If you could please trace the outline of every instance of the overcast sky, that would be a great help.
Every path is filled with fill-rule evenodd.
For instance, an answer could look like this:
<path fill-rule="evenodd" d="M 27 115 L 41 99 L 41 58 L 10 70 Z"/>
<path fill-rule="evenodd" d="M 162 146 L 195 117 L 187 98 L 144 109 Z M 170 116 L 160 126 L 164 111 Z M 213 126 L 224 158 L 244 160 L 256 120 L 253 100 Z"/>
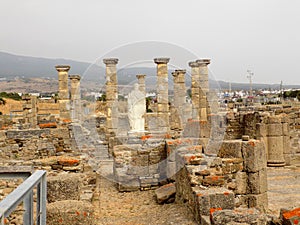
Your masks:
<path fill-rule="evenodd" d="M 245 75 L 248 68 L 254 72 L 253 82 L 278 83 L 282 80 L 284 84 L 300 84 L 299 68 L 300 64 L 300 0 L 294 0 L 153 0 L 20 0 L 0 0 L 0 50 L 7 52 L 24 55 L 52 58 L 66 58 L 82 61 L 91 62 L 118 47 L 136 42 L 151 41 L 159 41 L 175 45 L 194 53 L 197 58 L 211 58 L 210 70 L 217 79 L 235 82 L 248 82 Z M 158 56 L 164 56 L 160 49 L 151 49 Z M 125 59 L 120 57 L 120 61 Z"/>

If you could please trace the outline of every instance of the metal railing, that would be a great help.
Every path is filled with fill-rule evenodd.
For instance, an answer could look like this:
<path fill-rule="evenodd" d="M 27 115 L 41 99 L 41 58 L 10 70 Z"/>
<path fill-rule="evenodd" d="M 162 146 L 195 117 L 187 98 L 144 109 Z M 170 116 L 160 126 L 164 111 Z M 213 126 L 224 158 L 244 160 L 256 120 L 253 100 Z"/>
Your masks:
<path fill-rule="evenodd" d="M 0 203 L 0 224 L 5 225 L 6 219 L 16 208 L 21 202 L 24 202 L 24 207 L 25 211 L 23 217 L 23 225 L 33 225 L 34 221 L 33 216 L 33 190 L 36 186 L 37 188 L 36 215 L 36 223 L 34 224 L 41 225 L 46 225 L 46 196 L 47 194 L 46 171 L 38 170 L 29 177 L 20 185 L 4 199 Z"/>

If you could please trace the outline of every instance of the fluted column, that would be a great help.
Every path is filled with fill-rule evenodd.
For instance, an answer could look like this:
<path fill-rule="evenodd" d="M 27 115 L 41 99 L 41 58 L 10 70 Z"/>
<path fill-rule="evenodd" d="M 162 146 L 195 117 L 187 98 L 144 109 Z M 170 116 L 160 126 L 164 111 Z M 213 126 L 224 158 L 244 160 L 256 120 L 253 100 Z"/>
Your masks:
<path fill-rule="evenodd" d="M 155 58 L 154 61 L 157 65 L 157 92 L 158 120 L 159 122 L 158 126 L 159 130 L 164 132 L 168 132 L 170 128 L 169 125 L 169 107 L 168 102 L 169 104 L 168 95 L 168 69 L 167 65 L 169 61 L 169 58 Z"/>
<path fill-rule="evenodd" d="M 55 67 L 58 72 L 58 77 L 59 87 L 58 98 L 60 114 L 60 119 L 63 120 L 67 119 L 68 121 L 70 118 L 70 103 L 68 85 L 68 72 L 70 68 L 70 66 L 68 65 L 57 65 Z"/>
<path fill-rule="evenodd" d="M 70 92 L 71 96 L 71 115 L 72 119 L 80 119 L 80 111 L 81 113 L 80 104 L 80 99 L 81 101 L 80 92 L 80 79 L 81 79 L 80 75 L 70 75 L 69 78 L 71 82 L 71 88 Z"/>
<path fill-rule="evenodd" d="M 200 99 L 199 94 L 200 96 L 200 81 L 199 64 L 196 62 L 189 62 L 189 66 L 191 67 L 191 81 L 192 79 L 191 87 L 191 91 L 192 109 L 192 119 L 195 120 L 199 120 L 199 114 L 200 106 L 199 108 Z"/>
<path fill-rule="evenodd" d="M 106 58 L 108 59 L 103 59 L 103 61 L 106 66 L 106 91 L 107 111 L 107 132 L 110 134 L 116 134 L 118 122 L 118 103 L 117 105 L 118 98 L 117 77 L 117 70 L 116 66 L 118 62 L 118 58 Z"/>

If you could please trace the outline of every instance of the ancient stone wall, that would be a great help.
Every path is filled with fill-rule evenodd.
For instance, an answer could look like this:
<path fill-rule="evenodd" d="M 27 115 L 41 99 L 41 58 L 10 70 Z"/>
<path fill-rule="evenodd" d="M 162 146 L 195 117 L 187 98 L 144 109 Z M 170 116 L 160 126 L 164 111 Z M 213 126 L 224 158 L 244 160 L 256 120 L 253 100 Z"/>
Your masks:
<path fill-rule="evenodd" d="M 176 182 L 176 198 L 178 202 L 186 202 L 194 214 L 197 221 L 201 224 L 207 224 L 203 222 L 211 216 L 212 212 L 217 211 L 232 210 L 238 208 L 255 208 L 264 213 L 267 208 L 267 187 L 266 164 L 266 158 L 265 147 L 262 141 L 254 140 L 247 141 L 224 141 L 221 146 L 218 157 L 209 157 L 203 154 L 201 147 L 197 148 L 188 146 L 176 148 L 176 170 L 178 171 L 175 178 Z M 256 220 L 263 214 L 257 213 Z M 233 215 L 236 211 L 230 211 Z"/>
<path fill-rule="evenodd" d="M 69 132 L 69 128 L 58 128 L 54 129 L 41 129 L 19 130 L 4 130 L 0 131 L 0 144 L 1 148 L 0 153 L 0 157 L 3 159 L 18 159 L 29 160 L 62 154 L 67 152 L 71 152 L 71 144 Z"/>
<path fill-rule="evenodd" d="M 118 183 L 118 190 L 123 191 L 146 190 L 150 188 L 157 187 L 161 180 L 166 180 L 166 163 L 163 161 L 166 159 L 165 142 L 160 139 L 154 139 L 149 136 L 145 135 L 138 140 L 130 140 L 133 142 L 127 141 L 131 144 L 114 145 L 113 155 L 114 157 L 114 174 L 116 179 Z"/>

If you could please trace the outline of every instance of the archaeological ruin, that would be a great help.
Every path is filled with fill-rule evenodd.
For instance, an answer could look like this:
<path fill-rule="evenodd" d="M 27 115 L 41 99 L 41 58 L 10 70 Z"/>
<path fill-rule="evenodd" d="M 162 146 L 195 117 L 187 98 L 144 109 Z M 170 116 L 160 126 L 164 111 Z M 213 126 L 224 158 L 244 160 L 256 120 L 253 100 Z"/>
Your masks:
<path fill-rule="evenodd" d="M 101 204 L 99 185 L 100 179 L 109 179 L 114 182 L 119 192 L 128 192 L 153 191 L 156 195 L 157 204 L 183 204 L 193 215 L 195 224 L 206 225 L 265 225 L 280 224 L 285 225 L 300 224 L 300 106 L 280 105 L 274 106 L 264 105 L 223 109 L 219 108 L 214 91 L 209 89 L 209 59 L 200 59 L 186 63 L 187 67 L 169 72 L 168 65 L 170 58 L 155 58 L 152 65 L 156 67 L 156 98 L 146 104 L 147 82 L 147 74 L 136 74 L 136 81 L 126 99 L 119 100 L 117 58 L 105 58 L 103 62 L 106 77 L 105 90 L 106 100 L 82 103 L 80 89 L 81 75 L 69 75 L 70 65 L 55 65 L 58 76 L 58 94 L 56 99 L 43 100 L 27 94 L 22 95 L 22 113 L 12 118 L 3 114 L 0 121 L 0 154 L 1 160 L 0 201 L 11 193 L 24 181 L 20 174 L 43 170 L 47 172 L 47 224 L 52 225 L 97 224 L 97 208 L 94 203 Z M 23 215 L 22 204 L 10 216 L 1 218 L 2 224 L 23 224 Z M 187 101 L 187 89 L 191 90 L 191 102 Z M 191 86 L 187 87 L 186 78 L 191 75 Z M 171 79 L 174 86 L 172 95 L 169 90 Z M 14 179 L 6 179 L 7 173 L 14 174 Z M 91 113 L 84 113 L 88 107 L 96 110 Z M 30 204 L 37 206 L 36 202 L 32 200 Z M 34 211 L 32 217 L 38 214 Z"/>

